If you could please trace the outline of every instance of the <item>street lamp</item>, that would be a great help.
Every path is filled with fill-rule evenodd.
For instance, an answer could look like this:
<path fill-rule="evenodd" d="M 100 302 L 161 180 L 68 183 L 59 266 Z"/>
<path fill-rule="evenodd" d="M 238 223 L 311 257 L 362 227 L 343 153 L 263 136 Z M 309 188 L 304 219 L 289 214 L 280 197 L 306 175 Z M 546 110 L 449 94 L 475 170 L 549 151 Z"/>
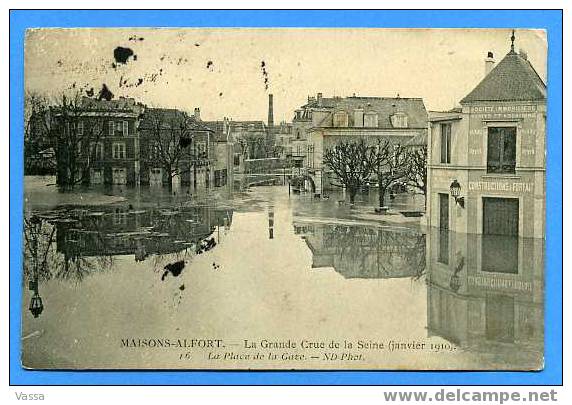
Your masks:
<path fill-rule="evenodd" d="M 42 300 L 37 291 L 36 291 L 32 297 L 30 302 L 29 309 L 32 314 L 34 318 L 38 318 L 41 313 L 42 313 L 44 308 Z"/>
<path fill-rule="evenodd" d="M 460 197 L 461 191 L 461 186 L 459 182 L 455 179 L 453 181 L 450 186 L 450 192 L 451 196 L 455 199 L 456 204 L 457 204 L 462 208 L 464 208 L 464 197 Z"/>

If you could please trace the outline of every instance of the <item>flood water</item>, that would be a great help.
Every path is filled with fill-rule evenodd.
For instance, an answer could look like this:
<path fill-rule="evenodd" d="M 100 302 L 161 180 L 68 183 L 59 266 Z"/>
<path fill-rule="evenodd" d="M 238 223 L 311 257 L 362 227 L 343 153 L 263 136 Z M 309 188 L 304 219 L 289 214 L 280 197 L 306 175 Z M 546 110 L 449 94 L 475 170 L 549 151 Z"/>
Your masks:
<path fill-rule="evenodd" d="M 247 369 L 540 369 L 543 363 L 543 242 L 532 240 L 490 240 L 475 236 L 446 234 L 424 229 L 417 219 L 382 218 L 365 205 L 352 208 L 339 202 L 339 195 L 324 199 L 289 193 L 286 186 L 257 187 L 241 192 L 224 191 L 198 196 L 184 190 L 119 188 L 60 194 L 40 179 L 26 180 L 26 198 L 22 325 L 22 363 L 29 368 L 98 368 Z M 397 196 L 394 208 L 408 210 L 408 199 Z"/>

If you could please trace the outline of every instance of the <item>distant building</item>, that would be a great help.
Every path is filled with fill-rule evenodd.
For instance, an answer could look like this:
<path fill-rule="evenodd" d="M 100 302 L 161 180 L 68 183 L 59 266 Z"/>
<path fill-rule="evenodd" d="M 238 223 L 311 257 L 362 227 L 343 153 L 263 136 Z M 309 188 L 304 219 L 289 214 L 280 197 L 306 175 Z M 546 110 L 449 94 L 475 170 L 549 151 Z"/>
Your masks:
<path fill-rule="evenodd" d="M 268 129 L 266 125 L 263 121 L 239 121 L 229 120 L 230 132 L 235 142 L 240 147 L 236 150 L 239 150 L 243 159 L 258 159 L 268 157 Z"/>
<path fill-rule="evenodd" d="M 291 160 L 293 151 L 293 124 L 282 121 L 275 129 L 275 144 L 277 157 L 286 160 Z"/>
<path fill-rule="evenodd" d="M 147 108 L 142 116 L 139 130 L 142 144 L 141 151 L 142 163 L 141 184 L 168 184 L 170 176 L 173 182 L 194 188 L 208 188 L 214 186 L 215 168 L 215 161 L 217 157 L 215 130 L 200 120 L 200 110 L 196 108 L 193 116 L 176 109 L 154 108 Z"/>
<path fill-rule="evenodd" d="M 293 160 L 297 159 L 297 146 L 304 162 L 304 170 L 301 174 L 309 180 L 310 188 L 319 195 L 325 190 L 333 189 L 334 174 L 323 163 L 323 153 L 340 142 L 362 139 L 371 144 L 383 139 L 396 144 L 404 145 L 412 139 L 426 135 L 427 131 L 427 113 L 422 99 L 418 98 L 357 97 L 359 96 L 325 98 L 319 92 L 316 98 L 310 98 L 308 103 L 296 112 L 293 124 L 296 136 L 293 142 Z M 299 136 L 300 144 L 296 143 Z"/>

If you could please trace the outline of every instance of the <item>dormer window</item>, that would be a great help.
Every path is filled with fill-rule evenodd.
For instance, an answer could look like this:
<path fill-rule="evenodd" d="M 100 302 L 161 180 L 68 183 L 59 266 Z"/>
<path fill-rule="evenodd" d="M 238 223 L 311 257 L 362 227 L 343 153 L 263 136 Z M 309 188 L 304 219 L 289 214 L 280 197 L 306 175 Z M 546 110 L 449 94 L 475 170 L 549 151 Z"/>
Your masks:
<path fill-rule="evenodd" d="M 364 127 L 378 127 L 378 117 L 377 113 L 368 113 L 364 114 Z"/>
<path fill-rule="evenodd" d="M 336 127 L 348 127 L 348 114 L 344 111 L 339 111 L 334 113 L 333 118 L 333 126 Z"/>
<path fill-rule="evenodd" d="M 391 117 L 391 122 L 393 127 L 396 128 L 407 128 L 408 126 L 408 118 L 406 114 L 401 112 L 400 112 L 393 114 Z"/>

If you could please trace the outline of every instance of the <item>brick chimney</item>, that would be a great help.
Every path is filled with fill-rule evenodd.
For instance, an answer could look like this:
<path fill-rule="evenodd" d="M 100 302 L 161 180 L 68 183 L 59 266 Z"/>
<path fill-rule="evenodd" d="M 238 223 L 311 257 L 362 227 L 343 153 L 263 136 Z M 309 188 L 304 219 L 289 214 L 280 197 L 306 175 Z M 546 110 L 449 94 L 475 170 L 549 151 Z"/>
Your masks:
<path fill-rule="evenodd" d="M 274 126 L 273 113 L 273 94 L 269 94 L 268 97 L 268 123 L 267 121 L 268 127 L 272 128 Z"/>
<path fill-rule="evenodd" d="M 196 121 L 200 121 L 201 120 L 200 115 L 200 108 L 196 107 L 194 110 L 194 117 Z"/>
<path fill-rule="evenodd" d="M 487 56 L 485 59 L 485 76 L 487 76 L 494 67 L 495 64 L 493 52 L 489 51 L 487 54 Z"/>
<path fill-rule="evenodd" d="M 317 103 L 320 108 L 322 105 L 322 98 L 323 94 L 321 93 L 317 93 Z"/>

